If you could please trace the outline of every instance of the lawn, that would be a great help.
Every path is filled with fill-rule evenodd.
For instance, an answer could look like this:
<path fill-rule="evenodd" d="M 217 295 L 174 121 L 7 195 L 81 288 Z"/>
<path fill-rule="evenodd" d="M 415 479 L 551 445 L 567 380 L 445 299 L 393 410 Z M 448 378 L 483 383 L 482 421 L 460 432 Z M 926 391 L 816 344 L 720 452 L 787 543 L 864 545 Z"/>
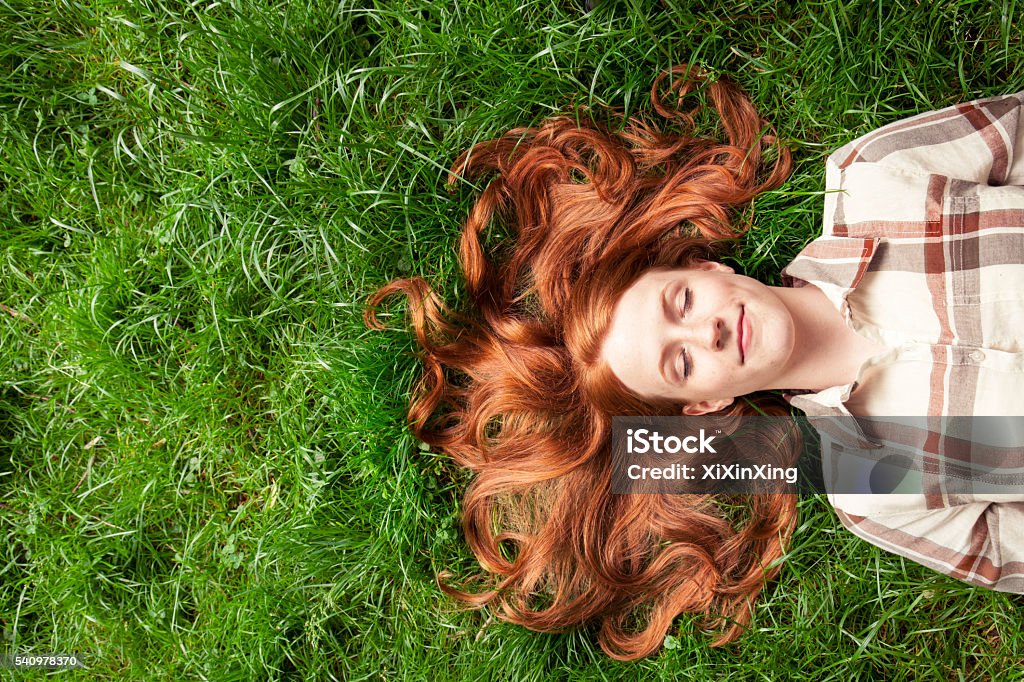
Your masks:
<path fill-rule="evenodd" d="M 955 680 L 1018 679 L 1024 666 L 1024 598 L 976 589 L 873 548 L 842 529 L 824 498 L 806 497 L 785 568 L 758 603 L 752 629 L 735 644 L 713 650 L 693 619 L 681 618 L 658 657 L 620 664 L 603 656 L 591 631 L 540 635 L 455 606 L 434 584 L 442 569 L 470 579 L 477 566 L 461 541 L 459 498 L 468 476 L 408 435 L 403 415 L 418 369 L 400 303 L 386 307 L 387 332 L 367 331 L 360 318 L 368 294 L 396 275 L 424 274 L 453 305 L 461 294 L 454 245 L 475 188 L 446 191 L 444 169 L 471 144 L 579 105 L 643 112 L 654 75 L 675 63 L 697 63 L 740 82 L 794 152 L 794 174 L 782 188 L 759 198 L 736 262 L 768 282 L 820 228 L 825 157 L 830 150 L 886 122 L 959 101 L 1024 89 L 1024 4 L 1000 1 L 770 2 L 597 1 L 589 14 L 581 1 L 341 2 L 0 0 L 0 622 L 4 651 L 75 653 L 87 668 L 57 674 L 65 679 L 606 680 L 661 679 Z"/>

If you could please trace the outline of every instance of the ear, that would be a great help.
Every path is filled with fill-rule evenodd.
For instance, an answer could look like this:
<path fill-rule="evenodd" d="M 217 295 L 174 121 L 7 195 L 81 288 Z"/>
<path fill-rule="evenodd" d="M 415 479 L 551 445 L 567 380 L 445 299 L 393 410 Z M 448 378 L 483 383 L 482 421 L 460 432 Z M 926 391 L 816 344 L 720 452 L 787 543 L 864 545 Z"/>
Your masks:
<path fill-rule="evenodd" d="M 716 261 L 701 260 L 692 265 L 693 269 L 708 271 L 717 271 L 731 274 L 735 272 L 734 269 L 727 265 Z"/>
<path fill-rule="evenodd" d="M 707 400 L 685 405 L 682 409 L 683 414 L 689 416 L 698 416 L 719 411 L 726 408 L 734 402 L 733 398 L 728 399 L 722 399 L 707 401 Z"/>

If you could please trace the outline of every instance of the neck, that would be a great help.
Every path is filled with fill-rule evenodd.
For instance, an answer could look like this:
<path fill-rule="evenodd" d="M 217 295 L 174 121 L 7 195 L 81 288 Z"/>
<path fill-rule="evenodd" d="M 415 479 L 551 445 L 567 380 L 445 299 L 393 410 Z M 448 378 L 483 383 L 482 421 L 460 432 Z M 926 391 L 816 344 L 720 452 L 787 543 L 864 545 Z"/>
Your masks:
<path fill-rule="evenodd" d="M 848 384 L 856 380 L 858 372 L 864 362 L 885 348 L 858 334 L 848 326 L 840 313 L 820 289 L 810 284 L 801 288 L 779 287 L 774 290 L 789 310 L 794 321 L 796 338 L 801 339 L 802 352 L 794 352 L 780 378 L 783 384 L 775 388 L 790 389 L 820 390 L 834 386 Z"/>

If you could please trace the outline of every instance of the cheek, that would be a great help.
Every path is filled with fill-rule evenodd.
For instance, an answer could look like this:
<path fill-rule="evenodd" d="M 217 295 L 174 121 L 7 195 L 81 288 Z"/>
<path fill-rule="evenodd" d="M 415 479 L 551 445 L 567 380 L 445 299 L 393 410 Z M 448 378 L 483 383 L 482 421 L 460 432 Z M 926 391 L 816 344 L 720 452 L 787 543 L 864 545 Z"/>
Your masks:
<path fill-rule="evenodd" d="M 704 363 L 706 370 L 702 379 L 702 383 L 709 388 L 716 388 L 726 385 L 731 385 L 736 379 L 737 367 L 717 355 L 706 358 Z"/>

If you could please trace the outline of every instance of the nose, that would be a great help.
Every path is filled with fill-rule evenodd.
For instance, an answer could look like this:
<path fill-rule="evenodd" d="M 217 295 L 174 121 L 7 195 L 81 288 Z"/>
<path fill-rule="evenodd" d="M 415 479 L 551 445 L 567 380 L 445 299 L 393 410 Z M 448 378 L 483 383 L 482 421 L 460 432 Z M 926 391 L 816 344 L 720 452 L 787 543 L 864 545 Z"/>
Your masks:
<path fill-rule="evenodd" d="M 690 325 L 683 325 L 684 329 L 681 335 L 685 342 L 698 345 L 712 351 L 724 350 L 726 330 L 724 320 L 719 317 L 714 316 Z"/>

